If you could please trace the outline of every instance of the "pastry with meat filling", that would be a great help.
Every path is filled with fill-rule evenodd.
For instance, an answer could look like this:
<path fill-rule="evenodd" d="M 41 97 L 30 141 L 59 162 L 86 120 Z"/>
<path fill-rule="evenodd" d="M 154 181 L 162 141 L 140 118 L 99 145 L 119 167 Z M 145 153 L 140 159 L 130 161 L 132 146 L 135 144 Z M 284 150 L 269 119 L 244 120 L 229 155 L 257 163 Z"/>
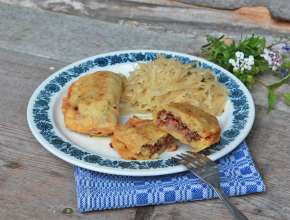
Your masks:
<path fill-rule="evenodd" d="M 181 142 L 185 144 L 191 145 L 193 152 L 198 152 L 206 148 L 215 143 L 219 142 L 220 138 L 221 129 L 218 122 L 217 118 L 211 114 L 207 113 L 196 107 L 187 103 L 171 103 L 157 109 L 154 114 L 154 121 L 157 126 L 168 133 Z"/>
<path fill-rule="evenodd" d="M 126 124 L 118 126 L 113 136 L 111 145 L 119 154 L 122 158 L 132 160 L 140 160 L 155 159 L 159 157 L 159 155 L 165 151 L 174 151 L 177 147 L 174 138 L 166 132 L 161 130 L 154 124 L 152 120 L 142 120 L 138 118 L 130 118 Z"/>

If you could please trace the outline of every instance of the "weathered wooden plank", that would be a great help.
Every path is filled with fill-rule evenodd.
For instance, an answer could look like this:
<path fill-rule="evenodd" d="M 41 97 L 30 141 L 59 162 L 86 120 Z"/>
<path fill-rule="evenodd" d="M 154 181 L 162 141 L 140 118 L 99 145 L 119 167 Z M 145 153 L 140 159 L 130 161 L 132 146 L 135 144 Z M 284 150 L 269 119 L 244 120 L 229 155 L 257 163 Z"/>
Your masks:
<path fill-rule="evenodd" d="M 0 186 L 0 213 L 1 219 L 71 219 L 78 219 L 84 216 L 88 219 L 128 219 L 134 219 L 135 215 L 135 209 L 128 209 L 116 211 L 107 211 L 84 215 L 77 212 L 76 207 L 74 183 L 72 170 L 72 166 L 56 158 L 42 148 L 32 135 L 27 125 L 26 118 L 26 108 L 29 97 L 40 82 L 50 75 L 52 71 L 52 67 L 58 68 L 64 65 L 62 62 L 40 58 L 41 57 L 30 56 L 1 49 L 0 52 L 0 92 L 1 96 L 0 103 Z M 74 213 L 70 215 L 63 214 L 62 210 L 67 207 L 74 208 Z"/>
<path fill-rule="evenodd" d="M 23 9 L 16 7 L 4 5 L 2 4 L 0 8 L 1 25 L 0 26 L 0 47 L 9 49 L 42 57 L 50 58 L 62 61 L 64 63 L 69 63 L 82 58 L 104 52 L 126 49 L 148 48 L 157 49 L 165 49 L 194 54 L 199 54 L 201 45 L 205 44 L 205 36 L 208 31 L 192 27 L 193 33 L 189 34 L 163 32 L 148 30 L 146 28 L 127 25 L 120 25 L 83 18 L 29 9 Z M 266 92 L 259 84 L 253 91 L 254 96 L 256 103 L 265 106 L 267 105 Z M 289 107 L 284 104 L 280 99 L 276 108 L 280 110 L 290 111 Z M 227 29 L 222 29 L 215 34 L 229 33 Z M 289 90 L 289 86 L 285 86 L 281 91 Z M 237 34 L 230 33 L 230 36 L 238 38 Z M 266 35 L 271 40 L 272 36 Z"/>
<path fill-rule="evenodd" d="M 0 114 L 0 184 L 1 188 L 0 195 L 1 216 L 11 219 L 76 219 L 80 218 L 91 219 L 148 219 L 222 219 L 230 217 L 223 205 L 216 200 L 145 208 L 132 209 L 98 212 L 87 214 L 77 214 L 75 200 L 74 185 L 71 166 L 54 157 L 40 146 L 32 136 L 27 126 L 25 117 L 26 105 L 29 97 L 36 86 L 51 73 L 50 67 L 59 68 L 64 63 L 56 61 L 0 49 L 0 75 L 1 79 L 0 94 L 12 94 L 1 97 Z M 248 139 L 251 150 L 264 177 L 268 188 L 265 194 L 254 195 L 238 198 L 233 198 L 233 202 L 239 206 L 251 219 L 287 219 L 290 215 L 290 209 L 288 209 L 290 180 L 289 149 L 290 120 L 289 113 L 274 110 L 271 114 L 267 114 L 264 107 L 258 107 L 257 118 L 252 132 Z M 72 215 L 66 216 L 60 212 L 66 207 L 71 207 L 75 210 Z M 4 78 L 8 83 L 2 83 Z"/>
<path fill-rule="evenodd" d="M 281 21 L 273 19 L 267 5 L 274 9 L 277 18 L 278 11 L 286 16 L 287 7 L 286 1 L 275 4 L 270 1 L 268 3 L 253 3 L 249 2 L 240 4 L 238 2 L 234 2 L 235 7 L 228 7 L 236 10 L 223 10 L 214 8 L 216 4 L 209 5 L 209 2 L 194 5 L 194 0 L 193 4 L 186 0 L 173 1 L 167 0 L 158 1 L 146 0 L 126 0 L 122 1 L 116 0 L 109 0 L 105 1 L 99 0 L 81 0 L 67 1 L 59 0 L 55 1 L 47 0 L 42 1 L 32 0 L 20 1 L 0 0 L 0 2 L 5 2 L 11 4 L 42 9 L 69 14 L 87 16 L 95 18 L 99 20 L 109 21 L 117 23 L 122 19 L 122 22 L 131 21 L 152 27 L 156 27 L 160 26 L 164 28 L 164 24 L 167 29 L 173 29 L 178 32 L 179 27 L 174 28 L 173 22 L 182 25 L 187 24 L 187 30 L 193 25 L 202 26 L 206 26 L 216 30 L 224 27 L 225 24 L 232 29 L 248 28 L 265 29 L 265 30 L 274 29 L 278 31 L 290 31 L 290 23 L 285 21 Z M 282 9 L 279 9 L 279 5 L 286 6 Z M 223 1 L 218 3 L 225 4 Z M 202 5 L 207 7 L 200 7 Z"/>
<path fill-rule="evenodd" d="M 100 212 L 83 215 L 75 212 L 68 216 L 61 214 L 62 208 L 71 207 L 75 209 L 74 186 L 72 175 L 71 166 L 57 159 L 44 150 L 31 135 L 26 123 L 26 105 L 32 92 L 42 80 L 46 78 L 53 71 L 51 67 L 59 68 L 69 62 L 104 51 L 109 51 L 115 48 L 123 48 L 154 47 L 162 49 L 166 48 L 196 54 L 206 32 L 199 28 L 194 34 L 164 32 L 160 29 L 153 32 L 145 28 L 136 28 L 135 24 L 127 25 L 118 25 L 81 18 L 12 7 L 2 6 L 0 10 L 1 19 L 0 32 L 0 46 L 8 49 L 0 49 L 0 92 L 1 96 L 0 105 L 0 188 L 0 215 L 6 219 L 77 219 L 81 218 L 92 219 L 190 219 L 221 219 L 230 218 L 223 206 L 218 201 L 210 201 L 144 208 L 132 209 Z M 277 108 L 284 111 L 274 111 L 268 115 L 263 107 L 258 107 L 257 118 L 253 131 L 248 139 L 255 158 L 265 177 L 268 190 L 266 194 L 253 195 L 240 198 L 234 198 L 233 201 L 253 219 L 289 219 L 289 159 L 289 113 L 283 112 L 289 110 L 278 104 Z M 253 92 L 256 103 L 262 100 L 263 91 Z M 119 36 L 112 36 L 113 31 Z M 192 36 L 195 40 L 192 46 Z M 100 44 L 95 46 L 95 41 Z"/>
<path fill-rule="evenodd" d="M 27 53 L 34 55 L 70 62 L 91 55 L 101 52 L 125 49 L 144 48 L 163 49 L 167 49 L 197 54 L 201 45 L 205 43 L 205 38 L 206 34 L 225 34 L 230 37 L 239 38 L 242 30 L 243 34 L 252 32 L 266 34 L 269 40 L 282 34 L 273 30 L 267 31 L 254 27 L 242 28 L 237 25 L 232 26 L 228 24 L 222 19 L 218 17 L 212 17 L 212 19 L 220 22 L 220 26 L 210 21 L 206 22 L 206 18 L 211 15 L 203 15 L 203 12 L 192 12 L 188 15 L 187 11 L 181 11 L 188 9 L 181 8 L 179 12 L 169 7 L 155 11 L 149 7 L 148 9 L 140 8 L 141 12 L 134 12 L 134 6 L 130 11 L 131 14 L 128 19 L 122 19 L 120 15 L 128 16 L 128 12 L 127 8 L 113 11 L 106 16 L 100 16 L 105 20 L 110 20 L 110 16 L 123 24 L 116 24 L 72 16 L 65 16 L 55 13 L 49 13 L 38 10 L 31 11 L 31 9 L 21 8 L 1 4 L 0 11 L 1 20 L 0 33 L 0 47 Z M 100 7 L 98 11 L 114 10 Z M 144 17 L 141 13 L 147 13 L 148 19 Z M 229 17 L 225 17 L 226 21 L 233 20 Z M 141 19 L 134 19 L 134 14 Z M 177 18 L 172 20 L 173 14 Z M 180 23 L 175 19 L 181 19 Z M 91 10 L 95 13 L 97 10 Z"/>
<path fill-rule="evenodd" d="M 270 10 L 273 17 L 281 20 L 285 20 L 289 21 L 290 20 L 289 9 L 289 2 L 286 0 L 274 1 L 276 0 L 251 0 L 227 1 L 229 0 L 223 1 L 201 0 L 178 0 L 181 2 L 207 7 L 222 9 L 237 9 L 250 6 L 263 6 L 267 8 Z"/>
<path fill-rule="evenodd" d="M 290 163 L 288 159 L 290 152 L 290 124 L 289 113 L 285 113 L 278 111 L 274 111 L 270 114 L 267 114 L 265 108 L 258 107 L 256 120 L 252 131 L 247 139 L 250 149 L 266 183 L 267 191 L 266 193 L 235 198 L 230 199 L 251 219 L 278 219 L 284 219 L 285 220 L 290 218 L 290 209 L 288 205 L 290 196 L 289 190 L 287 190 L 290 186 L 289 182 L 290 178 Z M 154 211 L 152 214 L 152 219 L 164 220 L 167 219 L 201 219 L 199 220 L 213 219 L 222 220 L 231 218 L 223 208 L 222 204 L 217 201 L 198 202 L 174 205 L 155 207 Z"/>
<path fill-rule="evenodd" d="M 279 80 L 279 78 L 272 76 L 274 75 L 268 74 L 264 74 L 260 77 L 260 81 L 262 81 L 264 85 L 258 82 L 251 90 L 251 93 L 253 97 L 255 104 L 263 106 L 268 106 L 268 102 L 267 89 L 265 86 L 265 85 L 269 85 Z M 283 98 L 283 94 L 290 91 L 290 87 L 289 83 L 287 84 L 282 86 L 276 91 L 278 95 L 278 99 L 275 108 L 283 111 L 290 112 L 290 107 L 284 103 Z"/>
<path fill-rule="evenodd" d="M 102 52 L 126 49 L 148 48 L 157 49 L 165 49 L 181 51 L 192 53 L 194 48 L 198 49 L 198 44 L 193 44 L 192 37 L 194 36 L 147 31 L 143 28 L 132 25 L 121 25 L 108 23 L 80 17 L 70 16 L 65 16 L 61 14 L 44 12 L 40 10 L 34 10 L 9 6 L 1 3 L 0 12 L 1 21 L 0 32 L 0 47 L 43 57 L 56 59 L 66 62 L 70 62 Z M 204 41 L 201 37 L 198 41 Z"/>

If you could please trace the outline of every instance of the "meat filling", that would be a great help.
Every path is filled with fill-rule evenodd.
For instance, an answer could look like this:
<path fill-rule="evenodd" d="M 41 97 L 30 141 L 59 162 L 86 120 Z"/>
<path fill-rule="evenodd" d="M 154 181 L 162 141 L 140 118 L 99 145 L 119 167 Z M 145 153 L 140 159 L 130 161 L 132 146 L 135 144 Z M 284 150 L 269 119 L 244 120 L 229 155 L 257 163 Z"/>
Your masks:
<path fill-rule="evenodd" d="M 159 139 L 155 144 L 146 144 L 142 146 L 143 151 L 142 149 L 141 153 L 143 154 L 147 154 L 152 155 L 158 152 L 165 150 L 166 147 L 169 147 L 174 143 L 175 139 L 170 135 L 168 135 L 164 137 Z"/>
<path fill-rule="evenodd" d="M 190 142 L 194 140 L 195 141 L 197 141 L 201 139 L 200 135 L 195 131 L 191 131 L 187 126 L 187 125 L 182 122 L 180 118 L 175 117 L 171 112 L 168 112 L 164 110 L 163 110 L 159 112 L 157 116 L 157 124 L 160 125 L 165 125 L 169 128 L 177 131 L 183 133 L 186 139 L 186 140 Z"/>

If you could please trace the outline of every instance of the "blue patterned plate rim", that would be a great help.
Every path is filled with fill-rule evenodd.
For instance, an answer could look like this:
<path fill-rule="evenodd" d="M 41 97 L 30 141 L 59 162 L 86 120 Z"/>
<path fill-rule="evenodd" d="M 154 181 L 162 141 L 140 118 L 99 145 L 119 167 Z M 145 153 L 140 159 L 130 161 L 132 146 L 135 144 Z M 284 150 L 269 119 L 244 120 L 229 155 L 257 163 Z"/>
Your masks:
<path fill-rule="evenodd" d="M 245 138 L 251 130 L 255 116 L 255 109 L 253 100 L 251 94 L 241 81 L 232 74 L 221 67 L 202 58 L 182 53 L 163 50 L 143 50 L 129 50 L 106 53 L 86 58 L 71 64 L 54 73 L 41 83 L 31 96 L 27 109 L 27 118 L 29 126 L 33 134 L 43 147 L 56 156 L 67 162 L 87 169 L 110 174 L 133 176 L 151 176 L 168 174 L 181 172 L 186 170 L 183 166 L 175 164 L 171 159 L 164 159 L 144 161 L 136 161 L 118 160 L 104 157 L 86 150 L 71 143 L 63 136 L 59 135 L 54 126 L 52 119 L 53 110 L 52 107 L 53 98 L 57 96 L 59 92 L 73 80 L 81 75 L 86 73 L 95 68 L 107 69 L 105 68 L 114 65 L 150 61 L 155 59 L 157 54 L 162 54 L 169 58 L 174 58 L 184 63 L 192 63 L 202 68 L 207 68 L 211 69 L 221 83 L 224 84 L 229 91 L 229 98 L 233 107 L 231 127 L 223 131 L 220 143 L 205 152 L 211 159 L 216 160 L 227 154 L 237 147 Z"/>

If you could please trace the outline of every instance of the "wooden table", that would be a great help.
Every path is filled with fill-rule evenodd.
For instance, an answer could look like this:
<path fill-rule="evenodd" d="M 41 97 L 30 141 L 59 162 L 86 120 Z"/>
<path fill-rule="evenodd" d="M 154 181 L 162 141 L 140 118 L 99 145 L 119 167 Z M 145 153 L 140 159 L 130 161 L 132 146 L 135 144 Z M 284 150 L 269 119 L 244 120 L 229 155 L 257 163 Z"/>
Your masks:
<path fill-rule="evenodd" d="M 139 219 L 154 219 L 158 220 L 175 219 L 223 220 L 231 218 L 224 206 L 217 200 L 105 211 L 82 214 L 77 211 L 76 206 L 72 166 L 50 154 L 33 137 L 28 127 L 26 119 L 26 107 L 31 94 L 41 82 L 56 70 L 76 60 L 99 53 L 123 49 L 146 48 L 174 50 L 198 55 L 199 48 L 205 41 L 205 34 L 225 34 L 231 37 L 238 38 L 242 32 L 263 34 L 270 40 L 289 34 L 290 24 L 274 22 L 268 17 L 257 22 L 250 19 L 242 13 L 235 11 L 226 11 L 204 8 L 200 8 L 164 0 L 157 4 L 152 1 L 129 1 L 124 2 L 112 1 L 89 1 L 85 9 L 77 0 L 72 7 L 49 4 L 42 6 L 22 0 L 22 6 L 12 6 L 0 3 L 0 161 L 0 220 L 21 219 Z M 267 188 L 267 193 L 246 196 L 230 199 L 251 219 L 290 219 L 290 108 L 280 101 L 271 113 L 267 114 L 265 91 L 262 87 L 257 86 L 253 91 L 257 112 L 254 126 L 247 140 L 254 158 L 264 178 Z M 63 208 L 73 208 L 73 214 L 63 214 Z M 266 9 L 258 8 L 259 13 L 264 13 Z M 67 14 L 44 11 L 46 10 L 64 12 Z M 289 85 L 281 89 L 290 91 Z M 266 77 L 264 81 L 270 81 L 272 77 Z"/>

